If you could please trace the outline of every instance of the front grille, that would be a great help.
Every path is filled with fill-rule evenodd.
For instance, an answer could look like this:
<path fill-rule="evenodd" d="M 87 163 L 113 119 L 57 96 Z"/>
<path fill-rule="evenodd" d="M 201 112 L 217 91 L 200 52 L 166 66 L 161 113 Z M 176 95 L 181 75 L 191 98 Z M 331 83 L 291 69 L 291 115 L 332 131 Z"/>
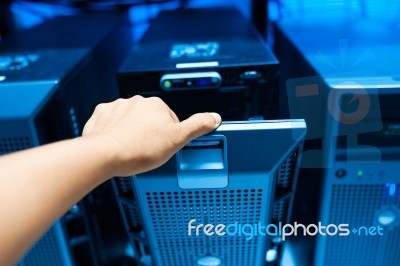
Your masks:
<path fill-rule="evenodd" d="M 15 151 L 18 151 L 30 148 L 32 145 L 30 138 L 26 136 L 21 136 L 19 137 L 4 137 L 0 138 L 0 155 L 4 155 Z"/>
<path fill-rule="evenodd" d="M 328 266 L 347 265 L 398 265 L 400 258 L 399 248 L 400 244 L 400 228 L 399 224 L 390 228 L 384 228 L 384 236 L 360 236 L 352 232 L 352 229 L 362 226 L 370 226 L 377 225 L 376 217 L 379 210 L 390 209 L 400 210 L 400 191 L 395 195 L 390 196 L 386 193 L 387 189 L 386 184 L 337 184 L 332 186 L 331 202 L 328 222 L 333 224 L 348 223 L 350 226 L 350 235 L 346 237 L 337 236 L 326 238 L 326 247 L 324 250 L 324 265 Z M 400 188 L 399 183 L 396 187 Z"/>
<path fill-rule="evenodd" d="M 227 224 L 233 223 L 246 224 L 255 224 L 260 221 L 261 209 L 263 198 L 263 190 L 258 188 L 250 188 L 239 190 L 210 190 L 186 191 L 146 192 L 147 204 L 149 209 L 152 223 L 155 229 L 155 236 L 157 240 L 157 249 L 159 249 L 162 262 L 162 265 L 194 265 L 195 259 L 207 255 L 213 255 L 222 259 L 226 265 L 252 265 L 256 264 L 257 236 L 247 242 L 244 237 L 216 236 L 188 236 L 187 228 L 188 222 L 192 219 L 196 219 L 196 223 L 210 223 L 215 225 L 220 223 Z"/>
<path fill-rule="evenodd" d="M 133 189 L 130 177 L 115 177 L 115 183 L 118 193 L 118 195 L 123 197 L 127 199 L 134 199 Z"/>
<path fill-rule="evenodd" d="M 298 152 L 296 151 L 295 151 L 282 163 L 277 173 L 277 187 L 281 189 L 290 189 L 292 186 L 294 178 L 296 162 L 297 162 L 297 156 Z"/>
<path fill-rule="evenodd" d="M 58 233 L 55 228 L 56 227 L 52 227 L 48 232 L 43 235 L 41 239 L 37 242 L 25 256 L 21 261 L 19 265 L 22 266 L 46 266 L 61 265 L 65 265 L 63 258 L 67 254 L 63 254 L 63 250 L 59 249 L 59 244 L 60 240 L 56 238 Z"/>
<path fill-rule="evenodd" d="M 277 224 L 280 222 L 284 223 L 287 222 L 289 206 L 290 202 L 289 198 L 285 198 L 276 202 L 274 205 L 272 218 L 272 222 L 276 224 Z"/>

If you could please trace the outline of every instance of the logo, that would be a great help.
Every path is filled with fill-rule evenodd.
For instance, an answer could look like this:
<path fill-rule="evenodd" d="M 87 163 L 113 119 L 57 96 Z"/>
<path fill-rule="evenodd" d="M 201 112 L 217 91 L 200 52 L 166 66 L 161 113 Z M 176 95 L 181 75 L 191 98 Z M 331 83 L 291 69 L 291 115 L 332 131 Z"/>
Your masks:
<path fill-rule="evenodd" d="M 252 239 L 256 236 L 262 236 L 281 237 L 284 242 L 288 236 L 296 236 L 300 235 L 307 236 L 314 236 L 318 234 L 322 236 L 337 236 L 345 237 L 351 234 L 358 236 L 383 236 L 383 228 L 380 226 L 371 226 L 369 227 L 365 226 L 349 229 L 351 228 L 349 224 L 340 224 L 338 225 L 334 224 L 322 225 L 322 223 L 305 225 L 300 223 L 294 222 L 294 224 L 283 224 L 279 221 L 278 225 L 274 224 L 263 225 L 259 222 L 255 224 L 246 224 L 234 223 L 226 225 L 227 224 L 201 224 L 203 223 L 196 224 L 196 219 L 191 219 L 188 224 L 188 236 L 198 236 L 202 235 L 211 236 L 217 235 L 218 236 L 245 236 L 247 241 Z"/>

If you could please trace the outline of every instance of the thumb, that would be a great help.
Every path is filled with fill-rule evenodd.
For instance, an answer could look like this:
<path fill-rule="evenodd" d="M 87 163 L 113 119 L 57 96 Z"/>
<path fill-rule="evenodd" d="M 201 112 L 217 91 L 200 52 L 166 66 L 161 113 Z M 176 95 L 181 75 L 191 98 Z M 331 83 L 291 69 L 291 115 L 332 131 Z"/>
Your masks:
<path fill-rule="evenodd" d="M 193 115 L 187 119 L 177 124 L 179 133 L 181 133 L 177 135 L 182 139 L 178 142 L 182 142 L 182 144 L 185 144 L 193 139 L 201 136 L 210 132 L 219 126 L 222 120 L 220 115 L 216 113 L 198 113 Z"/>

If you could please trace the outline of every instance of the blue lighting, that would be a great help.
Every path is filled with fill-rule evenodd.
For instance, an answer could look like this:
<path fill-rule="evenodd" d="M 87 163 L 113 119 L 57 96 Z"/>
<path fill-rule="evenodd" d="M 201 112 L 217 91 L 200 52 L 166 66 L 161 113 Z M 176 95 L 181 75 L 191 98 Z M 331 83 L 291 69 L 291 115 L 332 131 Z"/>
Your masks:
<path fill-rule="evenodd" d="M 392 183 L 386 183 L 386 185 L 389 197 L 390 196 L 395 196 L 396 192 L 396 184 Z"/>
<path fill-rule="evenodd" d="M 396 191 L 396 184 L 390 184 L 389 193 L 390 196 L 394 196 Z"/>
<path fill-rule="evenodd" d="M 211 82 L 210 81 L 205 79 L 200 79 L 202 80 L 197 80 L 196 83 L 197 86 L 201 87 L 205 87 L 211 85 Z"/>

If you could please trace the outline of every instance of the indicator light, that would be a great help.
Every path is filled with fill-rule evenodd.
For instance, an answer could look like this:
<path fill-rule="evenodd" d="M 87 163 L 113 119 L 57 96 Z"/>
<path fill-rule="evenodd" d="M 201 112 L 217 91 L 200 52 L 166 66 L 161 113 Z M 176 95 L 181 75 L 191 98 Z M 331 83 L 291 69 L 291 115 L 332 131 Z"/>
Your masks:
<path fill-rule="evenodd" d="M 396 221 L 397 217 L 396 213 L 394 211 L 390 210 L 385 210 L 380 213 L 378 217 L 378 221 L 381 225 L 386 226 L 388 226 L 392 224 Z"/>
<path fill-rule="evenodd" d="M 165 80 L 167 81 L 164 81 L 164 87 L 166 88 L 170 88 L 172 84 L 171 83 L 169 80 Z"/>
<path fill-rule="evenodd" d="M 211 85 L 211 84 L 210 80 L 206 79 L 200 79 L 196 81 L 196 85 L 200 87 L 206 87 Z"/>
<path fill-rule="evenodd" d="M 396 191 L 396 184 L 390 184 L 389 193 L 390 196 L 394 196 Z"/>

